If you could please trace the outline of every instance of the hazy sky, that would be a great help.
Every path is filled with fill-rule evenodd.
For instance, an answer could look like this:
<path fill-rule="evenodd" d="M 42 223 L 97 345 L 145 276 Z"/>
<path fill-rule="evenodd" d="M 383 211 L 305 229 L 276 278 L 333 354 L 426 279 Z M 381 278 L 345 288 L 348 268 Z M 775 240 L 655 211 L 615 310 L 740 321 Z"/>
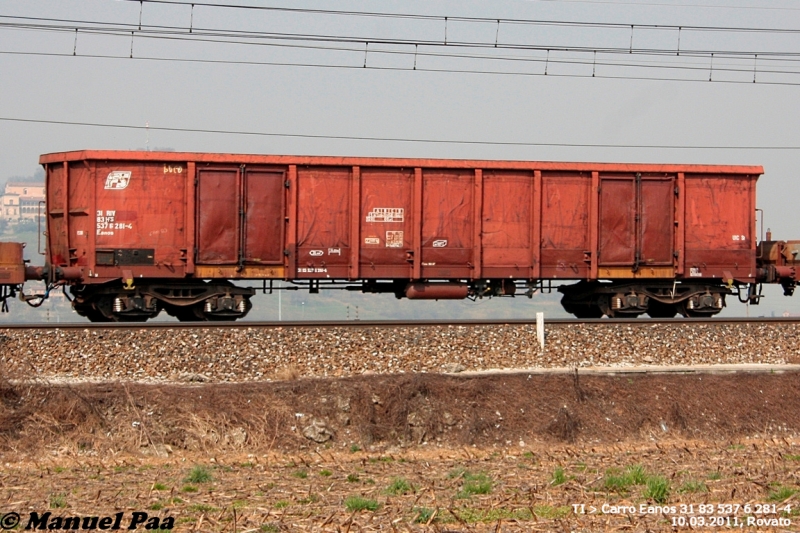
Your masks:
<path fill-rule="evenodd" d="M 0 3 L 0 114 L 1 118 L 270 133 L 274 136 L 136 130 L 0 121 L 0 178 L 32 174 L 42 153 L 76 149 L 170 148 L 180 151 L 541 160 L 757 164 L 766 168 L 758 187 L 759 203 L 776 239 L 800 238 L 800 218 L 797 214 L 800 179 L 800 33 L 701 30 L 695 27 L 800 29 L 800 6 L 793 1 L 653 0 L 644 2 L 547 0 L 358 2 L 215 0 L 222 4 L 425 15 L 433 18 L 389 18 L 210 7 L 107 0 L 6 0 Z M 468 144 L 289 137 L 282 134 L 528 144 Z M 706 147 L 673 149 L 623 147 L 545 146 L 540 143 Z M 133 30 L 135 35 L 93 35 L 86 28 L 103 22 L 108 29 Z M 520 21 L 603 22 L 619 26 L 528 24 Z M 146 37 L 154 26 L 174 28 L 171 39 Z M 18 28 L 21 23 L 63 26 L 62 32 Z M 519 75 L 430 71 L 434 69 L 515 72 Z M 710 149 L 714 147 L 796 147 L 792 149 Z M 242 31 L 259 32 L 258 39 L 244 39 Z M 271 65 L 266 63 L 329 65 L 325 67 Z M 227 30 L 227 35 L 203 36 L 209 30 Z M 458 17 L 478 17 L 483 21 L 466 21 Z M 403 44 L 377 43 L 390 38 Z"/>

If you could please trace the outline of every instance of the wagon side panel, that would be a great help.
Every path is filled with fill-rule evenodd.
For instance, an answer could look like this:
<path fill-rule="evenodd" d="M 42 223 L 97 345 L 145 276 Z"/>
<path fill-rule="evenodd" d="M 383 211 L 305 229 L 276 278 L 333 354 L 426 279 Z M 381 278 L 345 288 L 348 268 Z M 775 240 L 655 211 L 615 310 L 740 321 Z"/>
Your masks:
<path fill-rule="evenodd" d="M 55 162 L 47 165 L 46 180 L 47 213 L 48 261 L 55 266 L 68 266 L 69 252 L 68 236 L 66 232 L 66 225 L 67 202 L 68 198 L 67 191 L 68 167 L 66 163 Z"/>
<path fill-rule="evenodd" d="M 68 203 L 67 216 L 69 265 L 88 268 L 93 267 L 93 257 L 95 232 L 94 199 L 94 190 L 92 183 L 94 172 L 94 162 L 88 162 L 84 164 L 71 164 L 69 170 L 69 177 L 67 185 L 68 197 Z"/>
<path fill-rule="evenodd" d="M 488 170 L 483 172 L 482 233 L 481 234 L 483 275 L 489 278 L 527 278 L 532 262 L 531 245 L 531 237 L 533 230 L 532 201 L 534 175 L 532 171 L 506 171 Z"/>
<path fill-rule="evenodd" d="M 583 279 L 589 277 L 590 237 L 589 219 L 590 211 L 591 173 L 565 172 L 542 172 L 541 227 L 541 277 L 556 279 Z"/>
<path fill-rule="evenodd" d="M 474 215 L 475 171 L 471 169 L 423 169 L 422 236 L 421 241 L 422 265 L 422 277 L 432 279 L 472 278 L 474 268 Z"/>
<path fill-rule="evenodd" d="M 408 253 L 413 249 L 413 200 L 414 168 L 378 168 L 361 168 L 361 188 L 359 222 L 360 226 L 360 276 L 366 279 L 387 278 L 410 278 L 412 273 L 413 254 Z"/>
<path fill-rule="evenodd" d="M 197 263 L 205 265 L 236 265 L 239 261 L 240 252 L 239 179 L 239 169 L 234 167 L 227 168 L 203 168 L 198 170 L 197 191 Z"/>
<path fill-rule="evenodd" d="M 285 171 L 274 169 L 247 169 L 245 173 L 244 194 L 243 260 L 247 264 L 283 265 L 285 215 Z"/>
<path fill-rule="evenodd" d="M 755 277 L 755 216 L 754 210 L 756 176 L 746 175 L 700 175 L 687 173 L 685 177 L 686 198 L 685 203 L 685 278 L 719 278 L 730 275 L 737 279 L 749 279 Z"/>
<path fill-rule="evenodd" d="M 332 167 L 298 167 L 297 244 L 297 277 L 316 279 L 348 279 L 351 253 L 351 231 L 352 167 Z"/>
<path fill-rule="evenodd" d="M 122 277 L 182 277 L 185 273 L 187 243 L 185 223 L 187 165 L 182 161 L 166 163 L 139 161 L 97 161 L 93 163 L 94 188 L 93 214 L 95 245 L 94 257 L 88 261 L 95 264 L 98 281 Z"/>

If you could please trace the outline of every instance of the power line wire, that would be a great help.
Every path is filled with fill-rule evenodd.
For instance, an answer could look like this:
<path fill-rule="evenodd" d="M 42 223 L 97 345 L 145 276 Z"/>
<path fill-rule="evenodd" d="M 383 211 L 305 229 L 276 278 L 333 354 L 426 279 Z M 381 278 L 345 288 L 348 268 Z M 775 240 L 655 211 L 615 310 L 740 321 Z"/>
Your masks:
<path fill-rule="evenodd" d="M 451 140 L 439 139 L 417 139 L 394 137 L 353 136 L 341 135 L 301 134 L 249 131 L 169 127 L 162 127 L 150 125 L 142 126 L 89 122 L 59 121 L 55 120 L 29 119 L 10 117 L 0 117 L 0 121 L 42 124 L 93 127 L 136 130 L 150 130 L 172 132 L 254 136 L 301 138 L 308 139 L 345 140 L 437 144 L 479 145 L 502 146 L 527 146 L 577 148 L 614 148 L 637 149 L 678 149 L 687 150 L 691 149 L 716 150 L 800 150 L 800 146 L 757 146 L 747 145 L 731 146 L 709 145 L 656 145 L 634 144 L 586 143 L 521 142 L 505 141 Z"/>

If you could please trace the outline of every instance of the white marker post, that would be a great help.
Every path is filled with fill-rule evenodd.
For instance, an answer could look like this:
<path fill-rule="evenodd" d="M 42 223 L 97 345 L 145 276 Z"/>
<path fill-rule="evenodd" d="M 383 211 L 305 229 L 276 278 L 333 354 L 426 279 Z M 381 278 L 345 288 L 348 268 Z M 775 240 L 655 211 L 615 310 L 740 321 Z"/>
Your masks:
<path fill-rule="evenodd" d="M 541 349 L 544 350 L 545 339 L 544 328 L 544 312 L 537 312 L 536 314 L 537 336 Z"/>

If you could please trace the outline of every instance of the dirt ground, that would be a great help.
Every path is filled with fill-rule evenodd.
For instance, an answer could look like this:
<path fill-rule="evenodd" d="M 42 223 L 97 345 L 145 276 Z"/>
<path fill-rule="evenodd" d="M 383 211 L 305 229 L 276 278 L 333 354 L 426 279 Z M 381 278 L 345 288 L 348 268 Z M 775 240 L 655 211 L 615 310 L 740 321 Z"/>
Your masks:
<path fill-rule="evenodd" d="M 68 517 L 112 516 L 124 512 L 124 528 L 136 512 L 147 513 L 147 525 L 175 523 L 173 531 L 244 532 L 271 531 L 647 531 L 698 530 L 798 531 L 800 522 L 800 375 L 791 373 L 568 375 L 506 374 L 474 376 L 427 374 L 376 375 L 342 379 L 299 379 L 268 383 L 193 385 L 0 383 L 0 514 L 18 512 L 24 529 L 32 512 L 50 514 L 48 526 Z"/>

